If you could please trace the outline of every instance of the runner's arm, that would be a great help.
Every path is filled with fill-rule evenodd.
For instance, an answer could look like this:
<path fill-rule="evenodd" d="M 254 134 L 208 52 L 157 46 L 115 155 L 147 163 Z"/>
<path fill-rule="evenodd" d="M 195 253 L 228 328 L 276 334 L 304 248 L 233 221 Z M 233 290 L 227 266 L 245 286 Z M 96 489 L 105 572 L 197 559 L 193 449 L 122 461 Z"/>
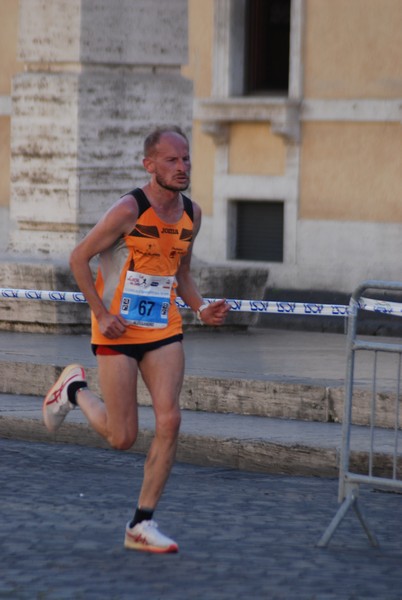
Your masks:
<path fill-rule="evenodd" d="M 111 315 L 104 305 L 95 287 L 90 262 L 93 257 L 110 247 L 119 237 L 133 228 L 138 216 L 137 204 L 131 196 L 126 196 L 112 206 L 79 244 L 75 247 L 70 256 L 70 267 L 78 286 L 85 297 L 92 312 L 99 323 L 102 333 L 112 339 L 120 336 L 126 330 L 126 323 L 120 315 Z"/>

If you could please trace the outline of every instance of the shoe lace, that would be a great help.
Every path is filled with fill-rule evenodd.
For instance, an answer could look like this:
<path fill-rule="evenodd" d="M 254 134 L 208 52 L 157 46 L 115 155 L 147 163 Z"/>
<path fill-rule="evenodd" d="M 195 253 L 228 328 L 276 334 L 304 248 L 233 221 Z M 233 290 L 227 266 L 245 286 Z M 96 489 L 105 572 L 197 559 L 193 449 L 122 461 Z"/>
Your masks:
<path fill-rule="evenodd" d="M 144 528 L 151 529 L 158 529 L 158 525 L 155 520 L 150 519 L 152 520 L 146 520 L 142 521 L 142 524 Z"/>

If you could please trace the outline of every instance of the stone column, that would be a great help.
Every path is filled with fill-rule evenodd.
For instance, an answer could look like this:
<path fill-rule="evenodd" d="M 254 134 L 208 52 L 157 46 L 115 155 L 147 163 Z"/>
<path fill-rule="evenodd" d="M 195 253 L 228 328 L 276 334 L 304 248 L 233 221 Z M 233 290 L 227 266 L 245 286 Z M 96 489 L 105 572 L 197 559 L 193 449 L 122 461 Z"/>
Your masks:
<path fill-rule="evenodd" d="M 20 0 L 20 24 L 19 57 L 24 64 L 24 71 L 13 78 L 11 132 L 11 190 L 10 213 L 11 227 L 8 252 L 2 257 L 0 287 L 74 291 L 76 287 L 68 267 L 68 255 L 77 242 L 120 195 L 146 180 L 141 165 L 143 136 L 156 124 L 177 123 L 190 135 L 192 118 L 192 84 L 181 75 L 181 65 L 187 62 L 187 0 Z M 0 301 L 0 329 L 31 331 L 45 330 L 71 332 L 87 331 L 90 314 L 86 305 L 71 305 L 60 303 L 7 300 Z"/>
<path fill-rule="evenodd" d="M 192 85 L 181 76 L 181 65 L 187 62 L 187 0 L 41 0 L 20 0 L 20 60 L 24 61 L 25 71 L 14 78 L 12 97 L 12 173 L 10 214 L 13 225 L 10 240 L 10 252 L 42 259 L 65 260 L 78 239 L 95 223 L 108 206 L 123 193 L 144 182 L 144 173 L 141 166 L 143 136 L 153 125 L 165 123 L 178 123 L 190 134 L 191 128 Z"/>

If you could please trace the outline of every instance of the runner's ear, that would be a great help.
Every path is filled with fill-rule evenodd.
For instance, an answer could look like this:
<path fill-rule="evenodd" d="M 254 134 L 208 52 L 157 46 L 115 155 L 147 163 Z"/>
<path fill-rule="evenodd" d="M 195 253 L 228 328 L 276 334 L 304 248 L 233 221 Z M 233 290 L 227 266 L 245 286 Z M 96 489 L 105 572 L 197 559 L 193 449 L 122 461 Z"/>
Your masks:
<path fill-rule="evenodd" d="M 150 157 L 145 157 L 142 162 L 144 167 L 145 168 L 147 172 L 152 174 L 155 170 L 155 164 L 154 160 Z"/>

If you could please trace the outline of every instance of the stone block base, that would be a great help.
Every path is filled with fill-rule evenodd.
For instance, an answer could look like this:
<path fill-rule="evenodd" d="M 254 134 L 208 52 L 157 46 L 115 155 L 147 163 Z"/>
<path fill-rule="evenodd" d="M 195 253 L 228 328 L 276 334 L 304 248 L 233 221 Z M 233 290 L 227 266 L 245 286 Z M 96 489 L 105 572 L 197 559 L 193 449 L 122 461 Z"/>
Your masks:
<path fill-rule="evenodd" d="M 12 331 L 64 333 L 85 333 L 89 331 L 90 325 L 90 312 L 87 304 L 80 304 L 38 300 L 6 299 L 0 296 L 0 329 Z M 67 264 L 63 263 L 51 263 L 10 260 L 2 259 L 1 264 L 0 288 L 9 288 L 60 291 L 79 291 Z"/>
<path fill-rule="evenodd" d="M 192 268 L 192 273 L 200 291 L 204 298 L 249 299 L 255 299 L 260 300 L 264 298 L 264 293 L 267 285 L 269 272 L 267 268 L 261 267 L 248 267 L 228 265 L 216 265 L 194 261 Z M 226 326 L 241 327 L 245 328 L 257 324 L 258 315 L 253 313 L 230 312 L 226 320 Z M 184 325 L 197 325 L 197 320 L 195 314 L 189 310 L 182 310 L 183 321 Z"/>
<path fill-rule="evenodd" d="M 88 333 L 90 329 L 90 312 L 87 304 L 82 304 L 35 300 L 6 299 L 0 296 L 0 330 L 13 331 L 65 333 Z M 210 298 L 249 299 L 263 299 L 268 277 L 268 270 L 264 268 L 247 268 L 222 265 L 211 265 L 195 260 L 192 272 L 203 297 Z M 60 291 L 79 291 L 67 264 L 60 262 L 47 263 L 24 260 L 20 262 L 15 259 L 2 259 L 1 263 L 0 288 L 7 288 Z M 250 313 L 240 313 L 232 312 L 227 319 L 226 326 L 246 328 L 255 324 L 257 316 Z M 185 327 L 199 326 L 194 313 L 188 309 L 182 309 L 183 322 Z"/>

